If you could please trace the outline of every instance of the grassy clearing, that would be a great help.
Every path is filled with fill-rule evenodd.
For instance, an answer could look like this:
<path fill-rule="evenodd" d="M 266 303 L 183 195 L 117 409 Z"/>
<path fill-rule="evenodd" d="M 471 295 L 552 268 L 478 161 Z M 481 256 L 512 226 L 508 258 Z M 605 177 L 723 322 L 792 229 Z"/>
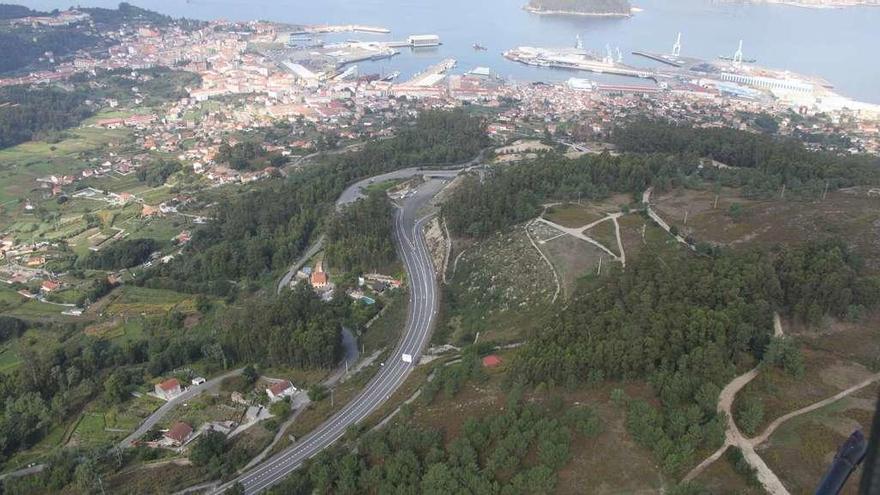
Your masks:
<path fill-rule="evenodd" d="M 579 205 L 575 203 L 568 203 L 554 206 L 547 209 L 543 216 L 550 221 L 565 227 L 574 228 L 580 227 L 601 219 L 605 216 L 604 212 L 593 206 L 587 204 L 583 205 Z"/>
<path fill-rule="evenodd" d="M 584 231 L 583 234 L 592 238 L 607 248 L 613 253 L 619 256 L 616 234 L 613 221 L 609 220 L 600 223 Z"/>
<path fill-rule="evenodd" d="M 104 414 L 97 412 L 86 412 L 81 415 L 67 446 L 78 446 L 88 448 L 108 444 L 114 440 L 121 437 L 121 433 L 111 432 L 106 430 L 107 426 L 104 418 Z"/>
<path fill-rule="evenodd" d="M 567 235 L 558 236 L 558 231 L 543 224 L 535 224 L 532 228 L 536 234 L 541 235 L 541 231 L 546 231 L 543 238 L 548 239 L 544 244 L 539 243 L 540 248 L 550 260 L 559 275 L 565 297 L 570 296 L 574 291 L 580 278 L 597 273 L 597 268 L 600 258 L 604 258 L 604 263 L 608 263 L 610 257 L 603 251 L 589 242 Z M 542 262 L 546 268 L 546 263 Z"/>
<path fill-rule="evenodd" d="M 394 179 L 370 184 L 362 188 L 363 194 L 368 195 L 374 192 L 383 191 L 387 191 L 398 184 L 404 181 L 400 179 Z"/>
<path fill-rule="evenodd" d="M 829 193 L 824 201 L 775 200 L 757 201 L 742 198 L 736 190 L 723 189 L 719 195 L 718 206 L 714 209 L 715 193 L 711 191 L 687 190 L 680 189 L 652 198 L 656 203 L 655 209 L 667 222 L 678 226 L 683 233 L 694 236 L 698 240 L 737 247 L 755 245 L 770 247 L 777 244 L 788 244 L 830 237 L 843 237 L 864 260 L 870 273 L 880 273 L 880 198 L 868 196 L 866 188 L 851 188 Z M 687 227 L 683 225 L 685 211 L 689 211 Z M 730 209 L 734 205 L 739 205 L 736 212 Z"/>
<path fill-rule="evenodd" d="M 610 390 L 620 387 L 631 397 L 651 398 L 648 387 L 643 384 L 629 383 L 625 384 L 605 384 L 599 387 L 573 390 L 556 389 L 526 392 L 525 401 L 545 403 L 552 397 L 560 396 L 565 408 L 587 405 L 597 412 L 601 419 L 602 432 L 596 437 L 590 439 L 574 432 L 570 462 L 560 470 L 556 493 L 565 494 L 595 493 L 600 494 L 645 493 L 659 493 L 666 483 L 650 452 L 634 443 L 624 428 L 624 406 L 610 401 Z M 470 417 L 490 417 L 506 407 L 506 394 L 501 387 L 505 372 L 501 369 L 489 372 L 489 381 L 482 383 L 468 382 L 454 398 L 440 393 L 432 404 L 426 405 L 417 399 L 418 407 L 413 408 L 415 421 L 442 430 L 448 443 L 460 434 L 464 420 Z M 503 359 L 512 358 L 511 353 L 501 353 Z"/>
<path fill-rule="evenodd" d="M 694 482 L 706 488 L 708 493 L 717 494 L 760 495 L 764 495 L 765 491 L 760 487 L 750 485 L 744 476 L 736 472 L 733 466 L 725 455 L 709 466 L 695 478 Z"/>
<path fill-rule="evenodd" d="M 22 360 L 15 350 L 9 346 L 5 346 L 0 352 L 0 374 L 7 374 L 12 372 L 22 364 Z"/>
<path fill-rule="evenodd" d="M 735 412 L 746 396 L 758 398 L 764 406 L 764 419 L 757 431 L 762 430 L 777 417 L 827 398 L 869 377 L 871 373 L 861 365 L 841 360 L 825 352 L 806 349 L 803 354 L 806 363 L 804 376 L 796 379 L 777 368 L 769 367 L 762 369 L 758 376 L 738 393 L 733 409 Z"/>
<path fill-rule="evenodd" d="M 828 467 L 835 452 L 855 428 L 862 428 L 866 435 L 870 434 L 870 420 L 874 405 L 874 400 L 858 397 L 849 397 L 837 402 L 784 423 L 758 451 L 771 469 L 773 469 L 792 493 L 811 493 Z M 861 476 L 861 470 L 857 470 L 850 479 L 842 493 L 854 495 L 857 491 L 857 482 Z M 875 384 L 867 394 L 871 397 L 876 397 L 879 389 Z"/>
<path fill-rule="evenodd" d="M 186 465 L 179 465 L 172 463 L 164 463 L 156 466 L 146 466 L 136 470 L 128 471 L 109 477 L 103 481 L 107 493 L 124 493 L 130 495 L 148 495 L 158 493 L 172 493 L 183 487 L 196 484 L 203 480 L 204 476 L 202 470 Z"/>
<path fill-rule="evenodd" d="M 397 291 L 387 300 L 384 312 L 360 337 L 360 341 L 363 345 L 365 353 L 369 354 L 378 349 L 382 349 L 395 343 L 403 330 L 406 323 L 408 306 L 408 292 L 402 289 Z"/>
<path fill-rule="evenodd" d="M 39 301 L 35 299 L 28 299 L 18 306 L 7 310 L 3 313 L 13 316 L 25 319 L 46 320 L 68 320 L 72 318 L 61 314 L 67 308 Z"/>
<path fill-rule="evenodd" d="M 497 341 L 517 340 L 525 332 L 540 322 L 539 314 L 546 310 L 556 289 L 552 271 L 531 244 L 523 228 L 517 227 L 511 230 L 497 234 L 480 242 L 465 252 L 458 260 L 456 273 L 450 279 L 448 294 L 450 317 L 448 332 L 453 343 L 471 342 L 479 331 L 482 339 Z"/>
<path fill-rule="evenodd" d="M 850 361 L 860 364 L 874 371 L 880 371 L 880 311 L 875 311 L 856 322 L 842 322 L 829 319 L 821 328 L 805 328 L 786 322 L 785 327 L 791 329 L 806 346 L 817 351 L 825 351 L 843 360 Z"/>

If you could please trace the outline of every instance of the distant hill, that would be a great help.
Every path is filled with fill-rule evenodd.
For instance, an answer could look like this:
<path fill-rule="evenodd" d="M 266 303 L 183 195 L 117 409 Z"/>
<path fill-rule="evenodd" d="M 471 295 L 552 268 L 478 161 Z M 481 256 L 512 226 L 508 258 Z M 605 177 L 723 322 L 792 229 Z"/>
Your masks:
<path fill-rule="evenodd" d="M 32 16 L 48 15 L 46 13 L 33 10 L 21 5 L 0 3 L 0 20 L 16 19 Z"/>
<path fill-rule="evenodd" d="M 541 14 L 557 14 L 576 15 L 599 16 L 629 16 L 631 13 L 631 6 L 628 0 L 530 0 L 525 9 L 531 12 Z"/>

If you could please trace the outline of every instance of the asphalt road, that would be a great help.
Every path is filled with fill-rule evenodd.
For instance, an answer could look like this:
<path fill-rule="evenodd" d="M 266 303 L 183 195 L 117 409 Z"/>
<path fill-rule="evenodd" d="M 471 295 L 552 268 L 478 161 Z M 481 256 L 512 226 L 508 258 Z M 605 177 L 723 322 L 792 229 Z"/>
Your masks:
<path fill-rule="evenodd" d="M 379 183 L 394 179 L 406 179 L 418 175 L 426 175 L 432 177 L 454 178 L 461 171 L 444 169 L 434 170 L 425 170 L 415 167 L 411 167 L 358 181 L 345 189 L 336 202 L 337 208 L 365 197 L 361 190 L 373 183 Z M 295 274 L 303 265 L 323 248 L 325 236 L 321 235 L 309 248 L 290 268 L 280 280 L 277 287 L 278 294 L 289 285 Z M 474 160 L 462 166 L 474 165 Z"/>
<path fill-rule="evenodd" d="M 405 380 L 414 367 L 402 361 L 402 354 L 419 355 L 428 343 L 438 308 L 438 291 L 435 274 L 421 229 L 427 218 L 416 219 L 419 210 L 440 188 L 440 181 L 432 180 L 422 185 L 417 193 L 406 199 L 402 206 L 395 210 L 394 235 L 399 255 L 403 262 L 409 277 L 410 301 L 408 316 L 403 336 L 385 364 L 359 395 L 315 430 L 295 444 L 244 474 L 237 479 L 218 488 L 217 493 L 221 493 L 235 482 L 241 482 L 247 495 L 259 493 L 278 483 L 302 465 L 304 461 L 320 452 L 344 435 L 348 427 L 362 421 L 386 401 Z M 353 201 L 359 192 L 358 184 L 348 189 L 338 203 Z M 385 180 L 377 177 L 372 180 Z"/>
<path fill-rule="evenodd" d="M 196 386 L 191 386 L 178 396 L 166 402 L 145 419 L 135 431 L 129 435 L 118 444 L 118 448 L 127 448 L 132 446 L 134 441 L 140 438 L 145 434 L 169 412 L 178 405 L 197 396 L 203 392 L 210 389 L 219 384 L 226 378 L 240 374 L 243 370 L 242 367 L 211 379 L 200 385 Z"/>

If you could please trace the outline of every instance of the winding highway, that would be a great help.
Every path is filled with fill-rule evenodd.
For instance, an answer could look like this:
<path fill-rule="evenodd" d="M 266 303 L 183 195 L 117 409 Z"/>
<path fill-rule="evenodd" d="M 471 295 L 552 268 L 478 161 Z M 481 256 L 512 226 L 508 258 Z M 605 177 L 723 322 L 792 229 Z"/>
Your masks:
<path fill-rule="evenodd" d="M 320 452 L 344 435 L 348 427 L 362 421 L 383 404 L 406 379 L 414 367 L 402 361 L 402 354 L 419 355 L 428 342 L 434 323 L 438 306 L 438 291 L 435 273 L 421 229 L 428 217 L 418 218 L 419 211 L 441 188 L 440 180 L 428 180 L 412 195 L 404 200 L 394 212 L 394 236 L 399 255 L 407 271 L 410 294 L 408 317 L 402 337 L 385 364 L 361 392 L 342 409 L 316 429 L 296 443 L 232 481 L 218 488 L 215 493 L 221 493 L 237 482 L 242 484 L 247 495 L 259 493 L 271 487 L 300 467 L 304 461 Z M 338 203 L 353 201 L 357 195 L 344 195 Z M 358 193 L 361 182 L 348 189 Z"/>

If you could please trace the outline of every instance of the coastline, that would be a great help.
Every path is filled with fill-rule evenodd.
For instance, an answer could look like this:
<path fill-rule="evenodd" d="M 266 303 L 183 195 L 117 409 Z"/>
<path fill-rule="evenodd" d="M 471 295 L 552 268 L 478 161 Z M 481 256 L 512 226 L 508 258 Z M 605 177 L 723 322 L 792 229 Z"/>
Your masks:
<path fill-rule="evenodd" d="M 584 12 L 560 10 L 545 10 L 526 5 L 522 8 L 530 13 L 538 15 L 549 15 L 570 16 L 593 17 L 627 18 L 632 17 L 635 11 L 633 8 L 629 13 L 609 12 Z"/>

